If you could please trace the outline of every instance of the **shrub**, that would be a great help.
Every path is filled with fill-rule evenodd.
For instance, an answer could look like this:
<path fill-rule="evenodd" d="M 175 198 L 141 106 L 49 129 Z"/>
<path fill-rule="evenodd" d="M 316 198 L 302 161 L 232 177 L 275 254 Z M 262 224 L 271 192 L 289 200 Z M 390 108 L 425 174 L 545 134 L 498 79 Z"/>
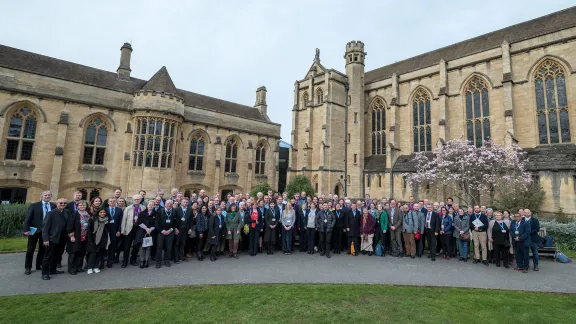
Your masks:
<path fill-rule="evenodd" d="M 250 193 L 252 197 L 256 197 L 258 192 L 262 192 L 265 196 L 268 190 L 273 190 L 270 185 L 266 182 L 262 182 L 258 184 L 251 190 L 251 193 Z"/>
<path fill-rule="evenodd" d="M 541 186 L 535 181 L 524 190 L 512 190 L 500 193 L 494 203 L 495 207 L 499 210 L 509 210 L 512 214 L 521 208 L 526 209 L 524 208 L 530 209 L 533 213 L 538 214 L 545 197 L 545 193 Z"/>
<path fill-rule="evenodd" d="M 11 204 L 9 205 L 0 205 L 0 237 L 10 237 L 15 236 L 22 235 L 23 226 L 26 214 L 30 204 Z"/>
<path fill-rule="evenodd" d="M 545 221 L 541 220 L 540 223 L 541 228 L 546 228 L 547 235 L 551 235 L 554 239 L 556 244 L 565 248 L 572 250 L 576 250 L 576 220 L 569 223 L 560 223 L 555 220 L 549 221 Z"/>
<path fill-rule="evenodd" d="M 293 197 L 293 195 L 297 193 L 301 193 L 302 191 L 306 192 L 307 196 L 312 196 L 315 194 L 314 189 L 310 181 L 306 176 L 302 175 L 297 175 L 299 176 L 294 177 L 290 183 L 286 186 L 286 190 L 288 193 L 289 197 Z"/>

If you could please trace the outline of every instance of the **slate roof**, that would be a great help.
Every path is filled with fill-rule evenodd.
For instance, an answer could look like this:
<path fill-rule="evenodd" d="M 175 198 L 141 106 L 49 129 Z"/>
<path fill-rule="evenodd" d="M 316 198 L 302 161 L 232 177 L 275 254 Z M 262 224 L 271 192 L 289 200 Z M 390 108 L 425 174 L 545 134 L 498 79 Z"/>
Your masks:
<path fill-rule="evenodd" d="M 373 155 L 366 158 L 365 159 L 364 170 L 367 172 L 384 172 L 386 168 L 386 155 Z"/>
<path fill-rule="evenodd" d="M 525 149 L 528 160 L 527 166 L 529 171 L 552 171 L 569 170 L 576 171 L 576 144 L 559 144 L 561 145 L 540 146 L 538 147 Z"/>
<path fill-rule="evenodd" d="M 409 154 L 411 155 L 403 155 L 399 156 L 395 162 L 393 167 L 392 168 L 392 172 L 414 172 L 416 171 L 414 159 L 413 161 L 412 157 L 413 159 L 413 154 Z"/>
<path fill-rule="evenodd" d="M 385 79 L 391 77 L 393 73 L 402 74 L 439 64 L 441 59 L 448 61 L 491 49 L 500 47 L 503 41 L 507 41 L 513 43 L 555 32 L 576 26 L 576 6 L 528 21 L 473 38 L 451 45 L 426 53 L 366 72 L 365 77 L 365 82 L 368 83 Z"/>
<path fill-rule="evenodd" d="M 197 107 L 237 116 L 255 119 L 259 121 L 268 122 L 255 108 L 183 90 L 176 88 L 164 66 L 148 81 L 131 77 L 129 81 L 119 79 L 117 73 L 94 68 L 30 52 L 6 46 L 0 44 L 0 67 L 27 72 L 35 74 L 112 90 L 129 93 L 133 93 L 141 89 L 150 90 L 165 89 L 162 91 L 177 94 L 183 98 L 187 106 Z"/>

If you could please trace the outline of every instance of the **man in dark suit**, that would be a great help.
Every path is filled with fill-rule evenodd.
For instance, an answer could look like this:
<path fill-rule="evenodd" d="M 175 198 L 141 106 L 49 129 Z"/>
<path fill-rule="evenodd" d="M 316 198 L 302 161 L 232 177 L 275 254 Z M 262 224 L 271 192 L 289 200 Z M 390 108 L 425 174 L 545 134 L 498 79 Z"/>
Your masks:
<path fill-rule="evenodd" d="M 539 263 L 538 250 L 541 240 L 539 235 L 540 227 L 539 220 L 532 217 L 532 212 L 528 209 L 524 209 L 524 215 L 525 219 L 530 225 L 530 236 L 531 240 L 529 249 L 533 250 L 532 251 L 533 257 L 533 267 L 534 271 L 539 271 L 538 264 Z M 527 260 L 527 265 L 528 267 L 529 260 Z"/>
<path fill-rule="evenodd" d="M 301 207 L 296 213 L 297 217 L 297 222 L 299 225 L 299 248 L 300 252 L 306 252 L 307 250 L 306 230 L 306 226 L 308 221 L 309 210 L 307 207 L 306 203 L 303 203 Z M 295 204 L 294 207 L 298 206 L 299 205 Z"/>
<path fill-rule="evenodd" d="M 431 203 L 426 206 L 427 212 L 425 219 L 425 235 L 428 242 L 429 250 L 430 248 L 430 253 L 428 257 L 433 261 L 435 261 L 436 251 L 436 244 L 437 240 L 436 239 L 440 230 L 440 221 L 439 216 L 437 212 L 433 211 Z"/>
<path fill-rule="evenodd" d="M 177 225 L 176 220 L 176 214 L 172 207 L 172 200 L 169 199 L 164 202 L 165 208 L 159 208 L 156 220 L 156 231 L 158 232 L 156 241 L 157 247 L 155 255 L 156 263 L 156 268 L 160 268 L 163 260 L 166 267 L 170 267 L 170 261 L 174 237 L 175 226 Z M 165 249 L 164 258 L 162 254 Z"/>
<path fill-rule="evenodd" d="M 529 247 L 531 244 L 531 236 L 530 238 L 531 231 L 530 222 L 525 220 L 520 213 L 516 213 L 515 216 L 516 221 L 511 224 L 510 229 L 513 239 L 513 243 L 515 252 L 516 260 L 516 266 L 515 270 L 520 271 L 527 274 L 529 267 Z"/>
<path fill-rule="evenodd" d="M 77 211 L 77 206 L 79 201 L 82 200 L 82 193 L 79 191 L 75 191 L 73 197 L 73 201 L 69 202 L 66 206 L 66 208 L 69 212 L 70 215 Z"/>
<path fill-rule="evenodd" d="M 360 249 L 360 243 L 359 239 L 360 235 L 360 224 L 362 212 L 357 209 L 357 205 L 355 203 L 351 205 L 351 209 L 346 212 L 344 220 L 346 232 L 348 236 L 349 247 L 354 243 L 355 252 L 353 256 L 357 256 Z M 348 253 L 349 254 L 351 253 L 351 249 L 349 248 Z"/>
<path fill-rule="evenodd" d="M 344 233 L 344 218 L 345 214 L 342 209 L 340 202 L 335 205 L 334 215 L 336 219 L 333 231 L 333 242 L 334 242 L 333 246 L 335 254 L 340 254 L 342 249 L 342 237 Z"/>
<path fill-rule="evenodd" d="M 66 232 L 66 221 L 68 217 L 68 210 L 65 209 L 66 203 L 66 199 L 60 198 L 57 202 L 56 208 L 46 214 L 46 216 L 43 221 L 42 232 L 42 238 L 43 244 L 46 249 L 42 263 L 42 280 L 50 280 L 50 274 L 60 274 L 65 272 L 63 271 L 56 270 L 56 261 L 55 256 L 56 250 L 63 232 Z"/>
<path fill-rule="evenodd" d="M 31 204 L 26 215 L 24 225 L 24 235 L 28 237 L 27 250 L 25 260 L 25 274 L 30 275 L 31 273 L 32 263 L 37 243 L 38 245 L 38 253 L 36 259 L 36 270 L 41 270 L 42 262 L 45 252 L 45 247 L 42 243 L 42 230 L 43 220 L 47 213 L 57 208 L 55 204 L 50 202 L 52 195 L 50 191 L 46 190 L 41 193 L 41 201 Z M 31 227 L 37 228 L 34 234 L 31 233 Z"/>
<path fill-rule="evenodd" d="M 122 209 L 116 206 L 116 196 L 107 199 L 108 205 L 106 209 L 109 215 L 109 221 L 107 227 L 110 239 L 110 243 L 108 249 L 108 254 L 107 267 L 112 269 L 113 263 L 119 263 L 119 254 L 122 249 L 123 251 L 123 236 L 121 236 L 121 226 L 123 217 L 123 213 Z"/>
<path fill-rule="evenodd" d="M 192 208 L 188 207 L 189 202 L 188 198 L 183 198 L 179 207 L 175 209 L 176 216 L 175 218 L 177 224 L 175 234 L 175 241 L 173 253 L 174 253 L 174 263 L 177 264 L 181 261 L 187 261 L 184 254 L 185 250 L 186 243 L 189 236 L 188 232 L 192 227 L 193 216 L 192 212 L 193 212 Z"/>

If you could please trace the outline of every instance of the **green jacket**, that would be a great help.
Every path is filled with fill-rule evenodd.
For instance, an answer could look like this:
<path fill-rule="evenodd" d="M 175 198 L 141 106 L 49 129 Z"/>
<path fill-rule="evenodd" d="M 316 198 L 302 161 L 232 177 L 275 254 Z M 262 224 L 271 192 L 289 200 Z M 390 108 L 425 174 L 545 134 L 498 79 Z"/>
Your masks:
<path fill-rule="evenodd" d="M 226 216 L 225 221 L 227 231 L 236 232 L 241 231 L 244 225 L 244 221 L 241 216 L 240 218 L 240 213 L 238 212 L 228 212 Z M 232 234 L 228 234 L 228 232 L 226 234 L 226 239 L 231 239 L 233 238 Z"/>
<path fill-rule="evenodd" d="M 387 212 L 384 209 L 380 214 L 380 226 L 382 231 L 386 231 L 388 228 L 389 221 Z M 377 213 L 379 212 L 378 210 Z"/>

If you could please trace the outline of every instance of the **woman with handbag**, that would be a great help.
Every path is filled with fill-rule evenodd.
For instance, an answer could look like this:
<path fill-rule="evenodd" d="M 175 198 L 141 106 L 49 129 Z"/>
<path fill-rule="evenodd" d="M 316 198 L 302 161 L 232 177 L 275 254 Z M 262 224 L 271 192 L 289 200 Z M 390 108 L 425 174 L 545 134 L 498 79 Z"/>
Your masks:
<path fill-rule="evenodd" d="M 469 235 L 470 228 L 469 219 L 470 221 L 469 215 L 460 208 L 457 212 L 459 214 L 454 218 L 453 227 L 453 235 L 457 240 L 458 244 L 459 256 L 459 261 L 467 262 L 468 256 L 468 251 L 470 239 L 470 233 Z"/>
<path fill-rule="evenodd" d="M 373 243 L 375 223 L 373 216 L 369 214 L 368 209 L 364 208 L 361 220 L 360 228 L 361 242 L 361 250 L 364 255 L 369 254 L 367 255 L 372 256 L 373 252 Z"/>
<path fill-rule="evenodd" d="M 205 233 L 207 229 L 207 222 L 210 216 L 207 205 L 202 205 L 201 210 L 200 208 L 200 213 L 197 214 L 195 222 L 196 227 L 195 227 L 197 242 L 196 248 L 197 248 L 196 254 L 199 261 L 203 261 L 204 259 L 203 251 L 205 242 Z"/>
<path fill-rule="evenodd" d="M 509 268 L 509 249 L 511 245 L 510 227 L 509 223 L 507 224 L 504 220 L 501 212 L 494 212 L 494 220 L 489 221 L 488 236 L 489 243 L 489 247 L 493 252 L 493 256 L 495 260 L 496 267 L 500 267 L 500 257 L 503 260 L 504 268 Z"/>
<path fill-rule="evenodd" d="M 138 227 L 138 231 L 135 238 L 134 244 L 140 244 L 140 249 L 139 253 L 140 259 L 140 268 L 148 268 L 151 251 L 154 243 L 154 238 L 153 232 L 155 229 L 155 224 L 157 211 L 155 208 L 155 201 L 150 199 L 147 203 L 147 208 L 139 213 L 136 225 Z"/>

